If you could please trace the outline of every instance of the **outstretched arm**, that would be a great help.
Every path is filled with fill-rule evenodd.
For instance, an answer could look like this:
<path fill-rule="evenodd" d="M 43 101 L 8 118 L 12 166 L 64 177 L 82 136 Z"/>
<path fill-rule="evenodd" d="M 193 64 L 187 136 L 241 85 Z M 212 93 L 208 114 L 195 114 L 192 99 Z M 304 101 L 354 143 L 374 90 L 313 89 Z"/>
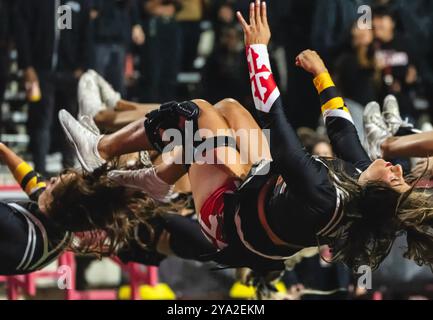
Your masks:
<path fill-rule="evenodd" d="M 361 170 L 365 170 L 371 163 L 371 161 L 363 148 L 361 144 L 349 110 L 346 105 L 343 99 L 338 93 L 334 83 L 323 61 L 315 51 L 310 50 L 306 50 L 299 55 L 296 59 L 296 65 L 302 68 L 313 75 L 314 79 L 313 82 L 320 97 L 322 108 L 322 112 L 330 140 L 336 154 L 340 158 L 351 163 Z"/>
<path fill-rule="evenodd" d="M 2 143 L 0 143 L 0 158 L 2 162 L 6 164 L 16 180 L 27 194 L 31 198 L 37 194 L 39 190 L 46 187 L 46 184 L 41 178 L 33 169 L 33 168 L 15 153 L 5 145 Z"/>
<path fill-rule="evenodd" d="M 257 1 L 250 6 L 250 24 L 247 23 L 239 12 L 238 18 L 244 30 L 252 91 L 261 127 L 267 130 L 274 168 L 283 178 L 288 187 L 296 196 L 312 206 L 323 209 L 323 194 L 334 196 L 335 190 L 329 181 L 327 168 L 306 152 L 297 135 L 286 115 L 280 93 L 272 75 L 267 48 L 271 35 L 266 14 L 266 4 Z M 331 213 L 334 208 L 330 208 Z"/>

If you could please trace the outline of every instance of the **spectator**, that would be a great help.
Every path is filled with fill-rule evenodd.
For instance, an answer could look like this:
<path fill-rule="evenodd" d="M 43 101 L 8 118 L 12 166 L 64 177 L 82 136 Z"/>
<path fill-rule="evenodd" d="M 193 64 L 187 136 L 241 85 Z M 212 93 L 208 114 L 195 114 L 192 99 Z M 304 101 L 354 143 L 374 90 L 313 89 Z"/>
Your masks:
<path fill-rule="evenodd" d="M 214 0 L 211 9 L 211 17 L 215 33 L 216 39 L 220 37 L 222 30 L 227 27 L 232 27 L 237 24 L 236 13 L 237 11 L 241 11 L 244 15 L 248 13 L 248 7 L 251 1 L 249 0 L 237 0 L 239 1 L 231 0 Z"/>
<path fill-rule="evenodd" d="M 145 16 L 144 25 L 144 30 L 147 38 L 145 44 L 142 48 L 141 55 L 142 95 L 140 100 L 144 102 L 162 102 L 176 99 L 177 76 L 180 68 L 181 60 L 181 32 L 178 23 L 175 18 L 177 12 L 182 8 L 180 0 L 141 0 L 141 6 Z"/>
<path fill-rule="evenodd" d="M 16 30 L 16 39 L 20 66 L 24 71 L 24 76 L 27 88 L 39 86 L 42 94 L 40 101 L 30 103 L 29 109 L 28 130 L 30 137 L 30 149 L 36 170 L 42 173 L 46 173 L 46 159 L 52 140 L 51 127 L 56 128 L 53 136 L 61 139 L 62 162 L 64 167 L 70 167 L 74 165 L 74 159 L 73 154 L 68 145 L 57 120 L 57 108 L 66 108 L 73 114 L 77 113 L 76 91 L 78 78 L 88 66 L 89 50 L 90 21 L 87 1 L 83 0 L 70 1 L 48 0 L 44 1 L 30 0 L 19 0 L 17 9 Z M 70 24 L 71 28 L 61 29 L 55 16 L 57 10 L 56 6 L 67 4 L 69 9 L 64 17 L 69 18 L 68 12 L 71 18 Z"/>
<path fill-rule="evenodd" d="M 348 38 L 352 26 L 357 18 L 358 12 L 357 8 L 361 5 L 366 4 L 366 0 L 328 0 L 326 1 L 317 1 L 314 10 L 314 15 L 312 27 L 312 47 L 318 51 L 325 61 L 330 62 L 339 54 L 344 47 Z"/>
<path fill-rule="evenodd" d="M 243 43 L 242 34 L 237 27 L 226 27 L 222 32 L 217 47 L 209 58 L 205 67 L 203 76 L 204 80 L 205 96 L 210 101 L 216 102 L 228 97 L 236 99 L 242 104 L 246 106 L 251 105 L 251 87 L 249 81 L 245 78 L 248 73 L 248 66 L 245 57 L 245 51 Z"/>
<path fill-rule="evenodd" d="M 350 299 L 349 287 L 352 281 L 351 271 L 342 263 L 331 263 L 325 262 L 332 259 L 332 255 L 328 247 L 321 247 L 321 253 L 312 257 L 304 258 L 300 263 L 295 266 L 294 270 L 286 273 L 284 278 L 285 282 L 292 291 L 297 291 L 301 296 L 301 300 L 346 300 Z M 306 289 L 316 291 L 303 296 Z"/>
<path fill-rule="evenodd" d="M 295 59 L 297 55 L 304 50 L 311 48 L 312 42 L 311 38 L 313 21 L 314 16 L 313 12 L 316 5 L 319 0 L 305 0 L 301 1 L 291 0 L 285 18 L 280 17 L 282 22 L 280 28 L 286 31 L 282 36 L 281 40 L 284 46 L 287 64 L 288 81 L 287 104 L 289 106 L 287 113 L 296 128 L 303 126 L 316 129 L 320 113 L 320 105 L 316 90 L 312 84 L 311 76 L 307 74 L 295 66 Z M 304 107 L 301 113 L 298 109 Z"/>
<path fill-rule="evenodd" d="M 216 102 L 225 98 L 230 97 L 236 99 L 242 104 L 246 106 L 250 104 L 251 94 L 250 83 L 244 79 L 248 74 L 248 68 L 245 56 L 242 34 L 240 30 L 236 27 L 227 27 L 221 31 L 223 32 L 218 40 L 220 42 L 208 60 L 204 70 L 204 82 L 205 96 L 209 101 Z"/>
<path fill-rule="evenodd" d="M 205 11 L 205 4 L 204 0 L 181 0 L 182 8 L 177 14 L 176 19 L 179 23 L 182 34 L 182 62 L 181 66 L 183 71 L 189 71 L 194 69 L 194 62 L 197 56 L 197 51 L 201 33 L 201 26 L 200 24 L 203 19 Z"/>
<path fill-rule="evenodd" d="M 373 32 L 369 29 L 361 29 L 354 23 L 351 33 L 352 37 L 351 42 L 351 49 L 342 54 L 337 60 L 336 65 L 335 72 L 337 76 L 336 80 L 344 98 L 350 99 L 364 106 L 371 101 L 376 100 L 375 75 L 375 61 L 374 52 L 372 47 L 373 41 Z"/>
<path fill-rule="evenodd" d="M 360 29 L 356 22 L 352 28 L 351 48 L 341 55 L 337 60 L 335 69 L 337 86 L 341 91 L 350 110 L 361 141 L 364 139 L 363 118 L 363 111 L 366 104 L 377 99 L 377 90 L 380 74 L 377 70 L 373 47 L 373 31 L 369 29 Z"/>
<path fill-rule="evenodd" d="M 94 55 L 93 59 L 94 69 L 105 78 L 106 78 L 116 91 L 120 92 L 124 97 L 125 93 L 124 77 L 125 65 L 125 61 L 127 50 L 132 40 L 135 45 L 142 45 L 145 40 L 145 36 L 139 20 L 138 3 L 134 0 L 92 0 L 92 5 L 90 13 L 93 22 L 94 38 Z"/>
<path fill-rule="evenodd" d="M 15 5 L 15 1 L 5 0 L 0 0 L 0 122 L 2 117 L 1 107 L 3 102 L 4 94 L 6 88 L 9 71 L 9 57 L 11 44 L 12 26 L 13 8 Z"/>
<path fill-rule="evenodd" d="M 418 79 L 418 73 L 415 64 L 416 64 L 414 56 L 409 47 L 402 34 L 397 32 L 397 19 L 394 11 L 389 6 L 376 6 L 373 12 L 373 24 L 375 40 L 375 56 L 377 65 L 381 72 L 381 78 L 380 101 L 388 94 L 394 94 L 397 98 L 400 104 L 401 113 L 405 117 L 414 117 L 415 113 L 413 103 L 411 99 L 411 92 Z"/>

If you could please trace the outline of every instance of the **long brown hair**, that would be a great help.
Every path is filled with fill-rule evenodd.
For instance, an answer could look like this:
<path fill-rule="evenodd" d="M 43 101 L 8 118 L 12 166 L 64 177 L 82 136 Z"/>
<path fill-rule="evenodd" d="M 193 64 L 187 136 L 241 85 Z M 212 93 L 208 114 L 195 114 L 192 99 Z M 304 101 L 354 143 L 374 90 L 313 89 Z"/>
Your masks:
<path fill-rule="evenodd" d="M 396 238 L 405 233 L 407 237 L 407 247 L 404 257 L 413 260 L 420 266 L 427 265 L 432 269 L 433 261 L 433 194 L 428 189 L 415 189 L 416 181 L 410 190 L 404 193 L 399 193 L 388 185 L 378 181 L 372 181 L 362 186 L 354 179 L 345 174 L 341 168 L 330 168 L 330 177 L 339 188 L 345 192 L 346 196 L 343 206 L 346 218 L 350 221 L 344 235 L 337 239 L 331 241 L 331 245 L 334 255 L 334 261 L 342 261 L 356 272 L 361 265 L 367 265 L 376 270 L 389 253 Z"/>
<path fill-rule="evenodd" d="M 48 209 L 48 215 L 63 230 L 76 233 L 80 237 L 75 237 L 70 249 L 80 254 L 94 254 L 100 256 L 112 256 L 121 247 L 127 246 L 129 242 L 133 238 L 138 225 L 147 226 L 152 236 L 153 228 L 146 222 L 153 216 L 170 211 L 177 211 L 181 206 L 165 205 L 156 202 L 144 193 L 118 185 L 107 177 L 108 171 L 119 168 L 106 165 L 90 173 L 69 169 L 64 171 L 60 176 L 61 181 L 52 191 L 53 200 Z"/>

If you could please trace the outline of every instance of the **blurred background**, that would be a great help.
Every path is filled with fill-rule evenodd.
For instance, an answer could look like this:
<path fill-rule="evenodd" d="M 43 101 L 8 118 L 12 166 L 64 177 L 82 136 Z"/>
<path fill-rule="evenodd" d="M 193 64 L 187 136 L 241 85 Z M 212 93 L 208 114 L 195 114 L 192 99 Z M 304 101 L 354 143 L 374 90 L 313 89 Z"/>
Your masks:
<path fill-rule="evenodd" d="M 237 99 L 247 108 L 253 108 L 242 34 L 235 17 L 236 10 L 246 15 L 250 0 L 0 0 L 0 140 L 12 147 L 33 164 L 39 172 L 49 176 L 76 164 L 57 121 L 57 111 L 63 107 L 77 114 L 77 86 L 80 75 L 90 68 L 103 75 L 126 100 L 149 103 L 202 98 L 214 103 L 228 97 Z M 273 36 L 270 50 L 274 73 L 287 106 L 287 112 L 307 147 L 313 153 L 319 153 L 326 141 L 320 118 L 320 104 L 309 75 L 295 67 L 295 57 L 303 50 L 309 48 L 318 51 L 325 61 L 352 113 L 362 140 L 362 114 L 364 106 L 372 100 L 382 101 L 387 94 L 397 95 L 403 116 L 424 132 L 433 129 L 433 0 L 269 0 L 268 5 Z M 338 298 L 372 297 L 375 291 L 387 298 L 432 297 L 433 279 L 431 272 L 402 260 L 398 242 L 393 253 L 373 279 L 374 290 L 370 292 L 351 290 L 356 281 L 343 266 L 325 264 L 318 256 L 304 262 L 284 278 L 286 288 L 313 287 L 327 290 L 340 289 Z M 159 268 L 162 281 L 168 283 L 179 297 L 229 297 L 229 291 L 234 281 L 234 271 L 210 272 L 211 266 L 169 259 Z M 3 165 L 0 171 L 0 195 L 2 199 L 21 196 Z M 95 279 L 95 274 L 106 274 L 99 285 L 111 277 L 114 284 L 121 282 L 120 272 L 115 264 L 101 264 L 88 279 Z M 71 7 L 71 29 L 59 29 L 56 11 L 62 4 Z M 360 28 L 358 23 L 364 15 L 357 10 L 364 5 L 372 6 L 371 28 Z M 26 87 L 26 83 L 38 83 L 37 87 Z"/>

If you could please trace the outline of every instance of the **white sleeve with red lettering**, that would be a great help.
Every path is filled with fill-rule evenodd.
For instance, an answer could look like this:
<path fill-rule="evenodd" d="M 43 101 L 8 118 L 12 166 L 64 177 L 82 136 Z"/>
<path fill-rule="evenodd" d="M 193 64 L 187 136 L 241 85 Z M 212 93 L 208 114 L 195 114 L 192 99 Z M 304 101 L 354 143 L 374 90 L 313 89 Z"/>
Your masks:
<path fill-rule="evenodd" d="M 256 109 L 265 113 L 269 113 L 274 103 L 280 95 L 280 93 L 273 76 L 271 68 L 267 46 L 263 44 L 255 44 L 247 47 L 247 58 L 252 91 L 254 101 Z"/>

